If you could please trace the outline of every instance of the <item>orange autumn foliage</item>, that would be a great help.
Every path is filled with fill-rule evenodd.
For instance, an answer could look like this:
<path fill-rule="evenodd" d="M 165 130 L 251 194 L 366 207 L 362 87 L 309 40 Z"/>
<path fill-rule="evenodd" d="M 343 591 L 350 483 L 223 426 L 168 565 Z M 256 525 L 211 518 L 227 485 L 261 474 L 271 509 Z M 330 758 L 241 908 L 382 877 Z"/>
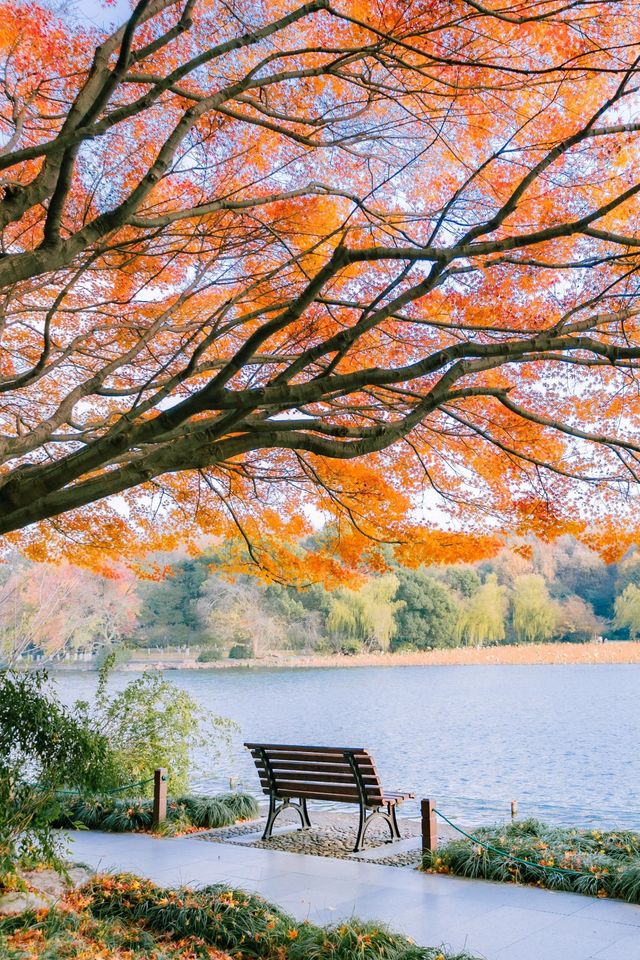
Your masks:
<path fill-rule="evenodd" d="M 45 7 L 6 0 L 0 3 L 0 296 L 0 536 L 38 560 L 76 559 L 102 568 L 112 560 L 213 537 L 228 541 L 234 568 L 255 562 L 270 575 L 299 582 L 342 579 L 363 562 L 379 570 L 382 542 L 404 563 L 475 559 L 496 551 L 506 531 L 548 538 L 570 531 L 612 557 L 639 535 L 635 506 L 640 448 L 639 125 L 637 111 L 640 44 L 638 0 L 500 3 L 471 0 L 312 0 L 307 4 L 284 0 L 140 0 L 115 33 L 64 21 Z M 310 553 L 297 546 L 323 519 L 330 532 Z"/>

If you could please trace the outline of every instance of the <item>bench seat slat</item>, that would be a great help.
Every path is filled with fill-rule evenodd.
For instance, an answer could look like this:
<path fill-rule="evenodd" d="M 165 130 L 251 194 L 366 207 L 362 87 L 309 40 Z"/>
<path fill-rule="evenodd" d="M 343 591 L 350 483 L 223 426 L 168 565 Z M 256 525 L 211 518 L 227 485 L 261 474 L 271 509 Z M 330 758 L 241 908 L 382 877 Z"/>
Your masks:
<path fill-rule="evenodd" d="M 310 754 L 298 753 L 289 751 L 277 753 L 266 749 L 263 754 L 272 762 L 277 763 L 289 762 L 296 763 L 305 763 L 311 765 L 316 765 L 321 763 L 331 765 L 344 765 L 348 763 L 344 754 Z M 353 754 L 354 758 L 357 762 L 371 765 L 372 761 L 368 754 Z M 252 750 L 251 753 L 254 759 L 261 759 L 263 755 L 259 750 Z"/>
<path fill-rule="evenodd" d="M 296 770 L 279 770 L 273 772 L 276 782 L 283 779 L 292 781 L 309 782 L 343 783 L 353 785 L 354 781 L 353 775 L 351 771 L 343 773 L 304 772 Z M 366 786 L 378 785 L 378 778 L 371 775 L 364 775 L 362 779 Z M 259 768 L 259 774 L 261 779 L 268 783 L 268 776 L 267 771 L 263 768 Z"/>
<path fill-rule="evenodd" d="M 368 755 L 368 751 L 362 747 L 352 747 L 346 746 L 342 747 L 330 746 L 304 745 L 252 743 L 248 742 L 243 745 L 251 750 L 261 750 L 280 752 L 284 751 L 289 752 L 291 751 L 314 754 L 323 753 L 342 756 L 345 752 Z"/>
<path fill-rule="evenodd" d="M 358 804 L 359 802 L 359 797 L 356 791 L 340 793 L 322 794 L 314 790 L 305 790 L 298 788 L 292 789 L 282 789 L 277 791 L 276 795 L 279 799 L 290 798 L 312 799 Z M 366 800 L 365 806 L 380 806 L 383 799 L 374 797 Z M 393 799 L 391 804 L 395 804 L 397 801 Z"/>
<path fill-rule="evenodd" d="M 294 781 L 281 781 L 276 786 L 276 792 L 279 794 L 286 794 L 297 795 L 298 790 L 304 793 L 314 793 L 319 798 L 329 797 L 337 795 L 349 795 L 353 800 L 358 801 L 359 797 L 359 793 L 354 785 L 350 786 L 341 784 L 334 785 L 328 784 L 316 784 L 298 783 Z"/>
<path fill-rule="evenodd" d="M 347 776 L 353 781 L 353 772 L 349 766 L 345 765 L 341 766 L 317 765 L 297 765 L 289 764 L 275 765 L 268 761 L 266 766 L 260 762 L 256 761 L 257 770 L 265 772 L 270 771 L 276 775 L 289 774 L 294 775 L 310 773 L 331 776 Z M 363 768 L 359 768 L 360 775 L 366 778 L 377 781 L 378 777 L 375 769 L 371 767 Z"/>
<path fill-rule="evenodd" d="M 353 772 L 350 766 L 346 763 L 340 765 L 320 764 L 296 764 L 292 762 L 280 762 L 268 760 L 270 769 L 279 774 L 280 772 L 305 773 L 309 772 L 313 773 L 317 772 L 322 774 L 335 775 L 348 775 L 351 780 L 353 780 Z M 358 768 L 363 775 L 377 779 L 375 770 L 372 765 L 363 766 L 359 765 Z M 255 762 L 258 767 L 265 769 L 263 762 Z"/>
<path fill-rule="evenodd" d="M 275 793 L 298 791 L 313 792 L 319 797 L 339 792 L 342 794 L 347 792 L 353 795 L 355 801 L 359 801 L 359 793 L 352 780 L 351 785 L 344 783 L 336 784 L 319 782 L 313 782 L 284 779 L 275 782 Z M 381 802 L 382 794 L 380 786 L 376 784 L 364 792 L 368 801 L 376 799 Z M 261 785 L 264 792 L 270 792 L 270 782 L 265 778 L 261 778 Z"/>

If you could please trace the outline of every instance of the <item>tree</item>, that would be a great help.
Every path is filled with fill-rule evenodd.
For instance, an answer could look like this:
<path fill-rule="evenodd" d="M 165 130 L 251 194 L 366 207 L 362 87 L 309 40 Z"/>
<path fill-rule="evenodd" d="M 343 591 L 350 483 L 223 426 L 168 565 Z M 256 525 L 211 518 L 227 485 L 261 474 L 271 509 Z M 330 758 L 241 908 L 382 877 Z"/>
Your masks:
<path fill-rule="evenodd" d="M 623 558 L 616 567 L 615 590 L 616 594 L 621 594 L 628 585 L 632 583 L 636 586 L 640 586 L 640 554 L 635 546 L 633 551 Z"/>
<path fill-rule="evenodd" d="M 481 587 L 462 609 L 461 613 L 456 626 L 456 635 L 464 643 L 468 645 L 482 646 L 486 643 L 499 643 L 504 641 L 506 637 L 505 620 L 507 609 L 506 589 L 499 584 L 495 574 L 490 574 Z"/>
<path fill-rule="evenodd" d="M 550 597 L 543 577 L 539 574 L 526 574 L 515 578 L 512 602 L 512 624 L 516 643 L 530 643 L 543 642 L 550 639 L 556 626 L 558 615 L 554 604 Z"/>
<path fill-rule="evenodd" d="M 178 560 L 172 564 L 169 573 L 158 581 L 142 581 L 137 588 L 142 600 L 138 625 L 139 638 L 143 644 L 155 646 L 166 646 L 198 643 L 202 638 L 203 625 L 197 610 L 197 606 L 201 588 L 207 577 L 210 558 L 206 555 L 198 559 Z"/>
<path fill-rule="evenodd" d="M 592 606 L 597 616 L 607 618 L 613 616 L 613 606 L 616 589 L 616 570 L 613 564 L 606 564 L 596 552 L 570 538 L 563 537 L 557 547 L 557 562 L 556 577 L 561 596 L 576 594 Z"/>
<path fill-rule="evenodd" d="M 614 626 L 619 629 L 627 629 L 631 640 L 636 640 L 640 631 L 640 588 L 631 582 L 624 590 L 620 596 L 616 598 L 614 608 L 615 612 L 614 621 Z"/>
<path fill-rule="evenodd" d="M 444 570 L 444 578 L 447 584 L 455 591 L 464 597 L 469 598 L 481 587 L 481 580 L 476 570 L 471 566 L 465 566 L 455 565 Z"/>
<path fill-rule="evenodd" d="M 396 599 L 402 602 L 396 614 L 396 630 L 393 642 L 393 648 L 399 648 L 409 643 L 419 649 L 427 649 L 451 646 L 456 644 L 455 629 L 459 611 L 454 597 L 450 590 L 427 573 L 424 569 L 413 571 L 401 571 L 398 575 L 399 582 Z M 462 581 L 465 585 L 471 581 L 465 576 Z"/>
<path fill-rule="evenodd" d="M 286 628 L 282 617 L 277 615 L 267 602 L 261 585 L 254 579 L 248 577 L 240 578 L 232 583 L 213 575 L 203 584 L 201 598 L 198 603 L 198 611 L 205 628 L 205 640 L 220 652 L 234 646 L 242 646 L 247 656 L 261 657 L 271 650 L 286 647 Z"/>
<path fill-rule="evenodd" d="M 584 599 L 572 594 L 559 603 L 557 608 L 558 618 L 556 626 L 556 632 L 559 639 L 570 642 L 593 642 L 598 634 L 605 629 L 605 621 L 595 615 L 592 607 Z"/>
<path fill-rule="evenodd" d="M 496 574 L 499 582 L 510 589 L 517 578 L 532 572 L 532 564 L 528 549 L 523 545 L 519 545 L 522 549 L 513 548 L 501 550 L 498 555 L 485 563 L 485 569 Z"/>
<path fill-rule="evenodd" d="M 128 569 L 120 567 L 112 578 L 106 579 L 69 564 L 32 564 L 14 557 L 10 568 L 4 571 L 4 581 L 0 586 L 0 657 L 5 664 L 14 664 L 22 657 L 35 657 L 41 662 L 78 650 L 93 653 L 96 648 L 112 646 L 133 632 L 138 605 L 133 576 Z"/>
<path fill-rule="evenodd" d="M 339 639 L 354 641 L 356 645 L 362 644 L 371 650 L 387 650 L 396 630 L 395 614 L 402 604 L 394 598 L 397 592 L 398 580 L 393 574 L 372 578 L 364 583 L 358 590 L 344 588 L 338 591 L 333 599 L 326 623 L 329 634 Z"/>
<path fill-rule="evenodd" d="M 269 584 L 265 591 L 267 601 L 274 614 L 280 617 L 285 627 L 287 646 L 297 650 L 314 650 L 321 644 L 322 640 L 323 617 L 319 609 L 314 609 L 306 605 L 300 592 L 285 588 L 279 584 Z M 307 596 L 307 603 L 313 603 L 313 599 Z"/>
<path fill-rule="evenodd" d="M 485 525 L 487 513 L 522 530 L 583 532 L 589 516 L 614 518 L 601 543 L 622 550 L 636 531 L 632 506 L 623 495 L 637 481 L 639 324 L 637 199 L 640 192 L 640 124 L 632 110 L 638 78 L 635 0 L 524 3 L 491 7 L 475 2 L 269 0 L 246 11 L 242 0 L 139 0 L 126 24 L 110 35 L 59 20 L 49 7 L 2 3 L 0 279 L 3 317 L 0 374 L 0 532 L 38 557 L 79 549 L 95 563 L 127 553 L 136 542 L 168 550 L 182 534 L 242 532 L 254 559 L 275 575 L 310 579 L 300 558 L 285 548 L 282 534 L 310 530 L 310 506 L 339 521 L 349 559 L 360 555 L 363 535 L 393 540 L 399 556 L 470 559 L 458 536 L 408 518 L 428 487 L 455 517 L 464 505 L 477 556 L 494 547 L 500 524 Z M 340 560 L 328 551 L 321 562 L 335 572 Z"/>

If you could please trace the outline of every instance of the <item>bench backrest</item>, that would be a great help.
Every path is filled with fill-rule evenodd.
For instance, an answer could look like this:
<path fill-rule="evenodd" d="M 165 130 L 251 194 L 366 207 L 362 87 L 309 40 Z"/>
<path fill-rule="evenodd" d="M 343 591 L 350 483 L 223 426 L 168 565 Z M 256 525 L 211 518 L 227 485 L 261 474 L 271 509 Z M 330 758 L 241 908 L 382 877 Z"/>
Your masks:
<path fill-rule="evenodd" d="M 251 743 L 244 743 L 254 758 L 264 793 L 274 795 L 279 798 L 297 797 L 309 799 L 322 799 L 346 802 L 363 802 L 368 806 L 382 805 L 383 792 L 373 760 L 365 748 Z"/>

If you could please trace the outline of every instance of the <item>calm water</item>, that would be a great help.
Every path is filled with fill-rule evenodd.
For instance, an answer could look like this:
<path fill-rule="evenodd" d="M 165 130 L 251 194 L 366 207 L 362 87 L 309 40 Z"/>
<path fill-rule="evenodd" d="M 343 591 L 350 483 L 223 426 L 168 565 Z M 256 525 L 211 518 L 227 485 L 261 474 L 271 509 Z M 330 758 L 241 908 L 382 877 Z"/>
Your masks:
<path fill-rule="evenodd" d="M 231 776 L 252 792 L 257 789 L 255 770 L 242 740 L 365 746 L 374 754 L 383 782 L 391 789 L 406 789 L 438 799 L 440 809 L 468 822 L 508 816 L 511 799 L 518 799 L 520 816 L 537 815 L 554 821 L 640 827 L 639 685 L 640 665 L 570 665 L 564 666 L 493 666 L 204 671 L 170 671 L 166 676 L 212 711 L 235 720 L 240 728 L 230 757 L 194 779 L 194 788 L 225 788 Z M 93 673 L 58 674 L 57 684 L 64 700 L 90 696 L 96 682 Z M 135 675 L 120 673 L 113 676 L 113 688 L 120 688 Z M 417 814 L 417 806 L 405 806 L 406 813 Z"/>

